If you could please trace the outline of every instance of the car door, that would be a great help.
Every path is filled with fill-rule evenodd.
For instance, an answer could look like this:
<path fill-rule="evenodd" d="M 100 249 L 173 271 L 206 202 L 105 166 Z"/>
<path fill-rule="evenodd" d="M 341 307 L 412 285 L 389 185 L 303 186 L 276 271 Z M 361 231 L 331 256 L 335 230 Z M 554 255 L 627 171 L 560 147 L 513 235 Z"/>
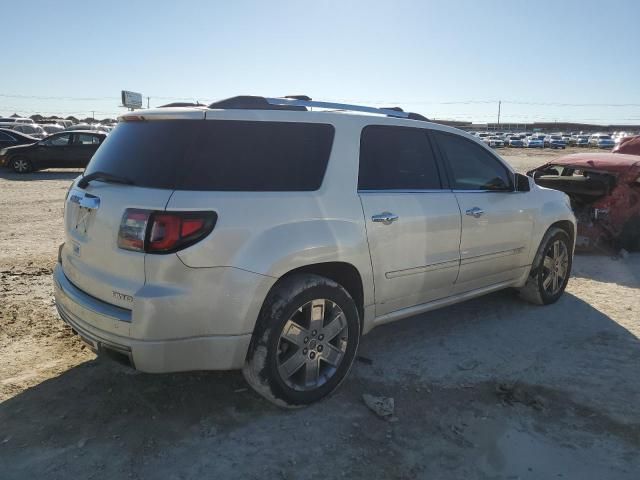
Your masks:
<path fill-rule="evenodd" d="M 17 145 L 17 140 L 12 136 L 4 132 L 0 132 L 0 149 L 8 147 Z"/>
<path fill-rule="evenodd" d="M 86 167 L 86 166 L 97 149 L 100 143 L 100 137 L 91 133 L 74 133 L 74 136 L 71 148 L 72 152 L 71 151 L 72 162 L 74 167 Z"/>
<path fill-rule="evenodd" d="M 440 131 L 433 131 L 432 135 L 443 159 L 450 183 L 460 208 L 462 221 L 460 248 L 460 270 L 453 293 L 460 293 L 512 280 L 522 274 L 526 268 L 535 215 L 534 203 L 530 201 L 528 192 L 516 192 L 514 185 L 514 174 L 492 151 L 461 135 Z"/>
<path fill-rule="evenodd" d="M 70 162 L 69 151 L 71 140 L 71 133 L 63 133 L 53 135 L 42 141 L 37 144 L 34 150 L 34 158 L 39 168 L 64 167 L 70 167 Z"/>
<path fill-rule="evenodd" d="M 442 183 L 438 162 L 425 129 L 404 127 L 371 125 L 364 128 L 361 136 L 358 192 L 363 209 L 374 276 L 376 317 L 450 295 L 458 273 L 461 220 L 459 208 L 454 193 Z"/>

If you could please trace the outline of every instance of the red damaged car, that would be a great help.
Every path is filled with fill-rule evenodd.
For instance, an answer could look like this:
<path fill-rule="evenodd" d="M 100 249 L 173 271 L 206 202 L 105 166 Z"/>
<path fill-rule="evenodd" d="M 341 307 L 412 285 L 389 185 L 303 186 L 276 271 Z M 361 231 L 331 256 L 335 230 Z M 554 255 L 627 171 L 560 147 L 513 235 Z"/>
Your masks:
<path fill-rule="evenodd" d="M 628 250 L 640 250 L 640 156 L 615 153 L 579 153 L 560 157 L 529 172 L 528 175 L 533 177 L 538 185 L 562 191 L 570 197 L 572 207 L 578 223 L 577 248 L 586 249 L 607 245 Z"/>

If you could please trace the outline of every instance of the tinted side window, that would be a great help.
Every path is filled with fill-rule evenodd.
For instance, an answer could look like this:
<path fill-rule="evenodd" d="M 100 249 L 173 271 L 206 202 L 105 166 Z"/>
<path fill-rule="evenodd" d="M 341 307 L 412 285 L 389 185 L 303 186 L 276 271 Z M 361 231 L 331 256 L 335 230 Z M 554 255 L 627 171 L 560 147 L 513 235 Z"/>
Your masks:
<path fill-rule="evenodd" d="M 63 134 L 61 135 L 55 136 L 47 140 L 46 143 L 47 145 L 56 146 L 65 146 L 69 144 L 70 143 L 71 135 L 69 134 Z"/>
<path fill-rule="evenodd" d="M 178 188 L 194 190 L 245 191 L 316 191 L 321 185 L 332 147 L 334 129 L 332 125 L 311 123 L 207 120 L 201 123 L 202 129 L 193 149 L 189 153 L 190 168 L 181 170 L 182 176 L 178 181 Z"/>
<path fill-rule="evenodd" d="M 437 142 L 448 164 L 452 178 L 452 188 L 460 190 L 512 190 L 511 174 L 502 163 L 482 147 L 467 139 L 458 135 L 432 131 L 433 135 Z"/>
<path fill-rule="evenodd" d="M 174 188 L 179 190 L 228 191 L 292 191 L 317 190 L 321 185 L 333 143 L 334 129 L 331 125 L 310 123 L 210 120 L 164 120 L 160 121 L 122 122 L 106 138 L 88 165 L 85 174 L 100 171 L 127 178 L 139 186 L 154 188 Z"/>
<path fill-rule="evenodd" d="M 94 135 L 81 133 L 82 134 L 75 134 L 75 139 L 74 143 L 76 144 L 89 145 L 95 144 L 96 145 L 100 143 L 99 137 L 98 137 Z"/>
<path fill-rule="evenodd" d="M 404 127 L 384 126 L 367 126 L 362 130 L 360 146 L 360 159 L 358 189 L 363 190 L 411 190 L 440 189 L 441 185 L 436 161 L 426 131 L 422 129 Z"/>
<path fill-rule="evenodd" d="M 15 139 L 9 135 L 3 132 L 0 132 L 0 140 L 7 141 L 15 141 Z"/>

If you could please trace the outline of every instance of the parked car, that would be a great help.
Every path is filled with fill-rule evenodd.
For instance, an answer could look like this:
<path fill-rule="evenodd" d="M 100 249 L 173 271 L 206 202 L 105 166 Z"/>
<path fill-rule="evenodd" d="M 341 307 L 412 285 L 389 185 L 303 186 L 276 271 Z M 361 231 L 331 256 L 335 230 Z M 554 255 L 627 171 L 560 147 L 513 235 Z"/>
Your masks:
<path fill-rule="evenodd" d="M 562 295 L 570 273 L 576 222 L 563 193 L 538 187 L 530 178 L 515 173 L 491 148 L 461 130 L 425 121 L 424 117 L 400 111 L 281 98 L 234 97 L 203 108 L 161 109 L 126 113 L 70 189 L 65 205 L 66 236 L 54 274 L 55 298 L 60 315 L 94 351 L 116 355 L 143 372 L 242 369 L 246 379 L 262 396 L 279 405 L 304 405 L 319 400 L 336 389 L 345 378 L 356 355 L 360 337 L 379 325 L 507 287 L 518 287 L 524 297 L 542 305 L 554 302 Z M 330 107 L 341 110 L 379 114 L 355 115 L 319 109 Z"/>
<path fill-rule="evenodd" d="M 10 128 L 13 130 L 20 133 L 36 138 L 41 139 L 46 137 L 47 135 L 46 131 L 40 126 L 35 124 L 20 123 L 16 123 Z"/>
<path fill-rule="evenodd" d="M 588 147 L 589 145 L 590 136 L 586 135 L 579 135 L 573 138 L 575 138 L 575 146 L 580 147 Z"/>
<path fill-rule="evenodd" d="M 64 131 L 66 129 L 65 128 L 57 124 L 42 124 L 41 127 L 46 133 L 48 135 Z"/>
<path fill-rule="evenodd" d="M 579 153 L 558 158 L 529 172 L 538 185 L 562 191 L 570 197 L 572 207 L 578 221 L 577 246 L 583 249 L 592 249 L 597 247 L 612 246 L 616 248 L 624 248 L 630 251 L 640 250 L 640 171 L 640 157 L 636 155 L 612 153 Z"/>
<path fill-rule="evenodd" d="M 7 152 L 9 151 L 11 147 L 36 143 L 39 139 L 25 135 L 10 129 L 0 128 L 0 165 L 4 165 Z"/>
<path fill-rule="evenodd" d="M 552 135 L 545 136 L 544 141 L 544 146 L 549 148 L 556 149 L 566 149 L 566 143 L 563 139 L 561 135 Z"/>
<path fill-rule="evenodd" d="M 513 136 L 509 138 L 508 146 L 511 147 L 524 147 L 524 141 L 522 137 L 518 136 Z"/>
<path fill-rule="evenodd" d="M 607 149 L 611 149 L 615 147 L 615 143 L 609 134 L 595 134 L 590 137 L 589 142 L 590 146 L 598 148 Z"/>
<path fill-rule="evenodd" d="M 8 129 L 0 128 L 0 149 L 21 145 L 34 143 L 38 141 L 38 139 L 18 132 L 14 130 Z"/>
<path fill-rule="evenodd" d="M 530 136 L 524 139 L 524 146 L 527 148 L 544 148 L 544 140 L 540 138 L 534 136 Z"/>
<path fill-rule="evenodd" d="M 25 124 L 34 124 L 33 120 L 29 118 L 13 117 L 2 117 L 4 118 L 0 118 L 0 124 L 14 124 L 18 123 Z"/>
<path fill-rule="evenodd" d="M 484 141 L 488 145 L 493 148 L 500 148 L 504 147 L 504 143 L 503 139 L 497 136 L 493 136 L 489 137 L 485 137 Z"/>
<path fill-rule="evenodd" d="M 6 149 L 4 157 L 4 165 L 8 166 L 18 173 L 27 173 L 35 170 L 55 167 L 68 168 L 78 168 L 85 167 L 106 136 L 103 132 L 88 132 L 78 131 L 76 132 L 63 132 L 52 135 L 31 145 L 16 146 Z"/>
<path fill-rule="evenodd" d="M 575 144 L 575 139 L 572 135 L 568 134 L 562 134 L 561 136 L 563 141 L 564 141 L 566 146 L 574 146 Z"/>
<path fill-rule="evenodd" d="M 621 142 L 616 145 L 616 147 L 611 151 L 614 153 L 629 154 L 636 155 L 640 155 L 640 135 L 633 136 L 627 136 L 623 138 Z"/>
<path fill-rule="evenodd" d="M 109 129 L 99 124 L 78 124 L 67 127 L 65 130 L 70 131 L 82 130 L 85 131 L 100 131 L 106 133 L 110 130 Z"/>

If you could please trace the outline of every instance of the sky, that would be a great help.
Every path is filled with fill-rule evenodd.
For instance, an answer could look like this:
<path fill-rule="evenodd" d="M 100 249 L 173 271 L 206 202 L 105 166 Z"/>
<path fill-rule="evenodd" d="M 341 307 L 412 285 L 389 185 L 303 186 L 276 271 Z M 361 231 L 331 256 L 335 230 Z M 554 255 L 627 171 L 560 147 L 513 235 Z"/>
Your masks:
<path fill-rule="evenodd" d="M 37 113 L 80 116 L 113 117 L 125 110 L 119 106 L 121 89 L 141 92 L 152 107 L 180 100 L 207 102 L 242 94 L 273 96 L 305 94 L 317 100 L 359 103 L 375 106 L 398 106 L 433 118 L 495 123 L 498 115 L 498 101 L 502 101 L 500 122 L 509 123 L 540 121 L 578 121 L 603 124 L 640 122 L 640 1 L 509 0 L 339 1 L 242 1 L 141 1 L 31 0 L 2 2 L 2 53 L 0 57 L 0 115 Z"/>

